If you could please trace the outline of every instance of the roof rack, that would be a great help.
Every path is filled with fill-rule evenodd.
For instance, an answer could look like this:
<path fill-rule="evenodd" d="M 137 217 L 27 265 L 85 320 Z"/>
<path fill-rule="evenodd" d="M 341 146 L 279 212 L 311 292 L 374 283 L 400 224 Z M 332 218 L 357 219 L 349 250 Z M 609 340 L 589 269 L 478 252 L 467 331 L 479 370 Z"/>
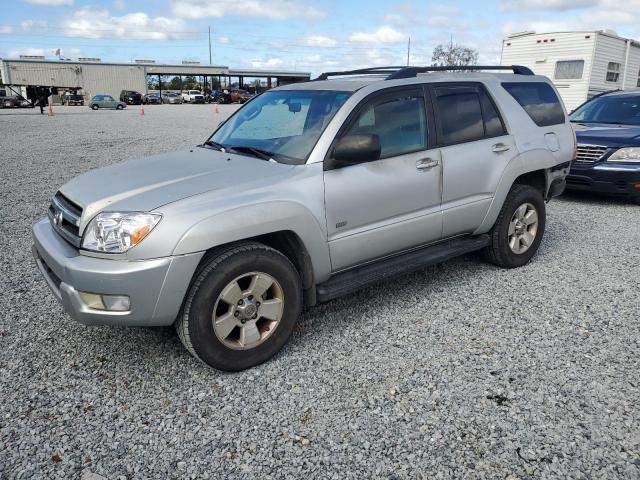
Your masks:
<path fill-rule="evenodd" d="M 425 67 L 403 66 L 393 66 L 366 68 L 346 71 L 328 72 L 323 73 L 313 80 L 326 80 L 330 77 L 339 76 L 362 75 L 386 75 L 385 80 L 391 80 L 416 77 L 419 73 L 450 71 L 470 71 L 493 70 L 491 71 L 509 70 L 518 75 L 534 75 L 533 71 L 527 67 L 519 65 L 501 66 L 496 66 L 466 65 L 464 66 L 433 66 Z"/>

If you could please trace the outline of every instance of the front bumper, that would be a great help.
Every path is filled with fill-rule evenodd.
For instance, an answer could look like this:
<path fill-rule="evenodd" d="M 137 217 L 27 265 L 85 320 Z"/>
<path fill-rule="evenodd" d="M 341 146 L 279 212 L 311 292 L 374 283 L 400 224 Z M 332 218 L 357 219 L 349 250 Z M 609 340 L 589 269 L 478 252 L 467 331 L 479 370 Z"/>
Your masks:
<path fill-rule="evenodd" d="M 33 253 L 37 266 L 54 294 L 62 304 L 66 312 L 78 322 L 89 325 L 163 326 L 172 324 L 177 316 L 192 276 L 205 252 L 140 261 L 114 260 L 83 255 L 59 236 L 45 217 L 33 226 Z M 130 310 L 124 312 L 99 310 L 88 307 L 80 297 L 80 291 L 105 295 L 127 295 L 130 300 Z"/>
<path fill-rule="evenodd" d="M 599 162 L 592 164 L 574 162 L 567 178 L 567 188 L 573 190 L 592 191 L 594 192 L 636 198 L 640 197 L 640 164 L 621 163 L 609 162 Z"/>

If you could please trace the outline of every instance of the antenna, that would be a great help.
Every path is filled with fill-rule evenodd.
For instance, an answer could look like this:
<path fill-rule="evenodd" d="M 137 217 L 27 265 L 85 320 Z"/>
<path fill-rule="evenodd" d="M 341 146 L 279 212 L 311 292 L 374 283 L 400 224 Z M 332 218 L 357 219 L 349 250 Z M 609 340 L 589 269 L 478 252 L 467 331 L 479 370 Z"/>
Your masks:
<path fill-rule="evenodd" d="M 411 65 L 410 64 L 410 55 L 411 41 L 411 37 L 409 37 L 408 40 L 407 57 L 407 66 Z"/>

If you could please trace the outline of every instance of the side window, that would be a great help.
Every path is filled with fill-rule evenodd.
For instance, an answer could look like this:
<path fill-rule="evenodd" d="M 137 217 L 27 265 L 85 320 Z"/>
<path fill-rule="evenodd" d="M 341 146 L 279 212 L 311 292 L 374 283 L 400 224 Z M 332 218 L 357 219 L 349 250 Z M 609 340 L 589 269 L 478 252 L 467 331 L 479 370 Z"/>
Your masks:
<path fill-rule="evenodd" d="M 436 87 L 437 115 L 441 130 L 440 135 L 440 144 L 453 144 L 476 140 L 484 138 L 484 127 L 479 93 L 476 88 L 462 86 L 458 87 L 452 86 Z"/>
<path fill-rule="evenodd" d="M 607 82 L 617 83 L 619 79 L 620 74 L 620 70 L 621 64 L 614 62 L 609 62 L 607 67 L 606 78 Z"/>
<path fill-rule="evenodd" d="M 503 83 L 502 86 L 523 108 L 532 120 L 540 127 L 561 124 L 565 122 L 565 115 L 561 104 L 554 90 L 549 84 L 541 82 L 514 82 L 512 83 Z"/>
<path fill-rule="evenodd" d="M 558 80 L 567 80 L 572 79 L 576 80 L 581 79 L 583 75 L 584 65 L 584 60 L 568 60 L 564 61 L 558 61 L 556 62 L 554 78 Z"/>
<path fill-rule="evenodd" d="M 637 83 L 637 87 L 640 87 L 640 69 L 638 72 Z"/>
<path fill-rule="evenodd" d="M 380 159 L 392 157 L 427 149 L 427 129 L 424 96 L 420 93 L 398 93 L 397 97 L 386 96 L 381 99 L 375 100 L 362 111 L 345 135 L 376 135 L 380 138 L 381 152 Z"/>
<path fill-rule="evenodd" d="M 485 134 L 486 137 L 495 137 L 504 135 L 507 133 L 502 120 L 493 103 L 484 89 L 480 89 L 480 97 L 484 122 Z"/>

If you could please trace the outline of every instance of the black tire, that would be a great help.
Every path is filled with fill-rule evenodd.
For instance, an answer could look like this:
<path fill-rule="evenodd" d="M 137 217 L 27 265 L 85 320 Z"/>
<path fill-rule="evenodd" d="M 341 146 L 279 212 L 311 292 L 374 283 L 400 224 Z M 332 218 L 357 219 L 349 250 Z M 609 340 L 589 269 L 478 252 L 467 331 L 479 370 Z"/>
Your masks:
<path fill-rule="evenodd" d="M 123 108 L 123 106 L 121 105 L 117 105 L 116 108 L 116 110 L 122 110 Z"/>
<path fill-rule="evenodd" d="M 94 110 L 98 110 L 99 108 L 100 107 L 96 104 L 92 104 L 94 105 L 91 105 L 91 108 Z"/>
<path fill-rule="evenodd" d="M 252 242 L 246 242 L 213 252 L 206 257 L 195 274 L 176 322 L 176 329 L 179 337 L 184 345 L 191 354 L 213 368 L 226 371 L 240 371 L 260 364 L 272 357 L 283 347 L 289 338 L 302 309 L 302 291 L 299 273 L 288 259 L 279 252 L 263 244 Z M 217 299 L 225 287 L 236 278 L 250 272 L 263 272 L 273 277 L 281 286 L 285 298 L 281 319 L 270 335 L 254 348 L 243 350 L 233 349 L 222 343 L 214 331 L 212 323 L 212 315 Z"/>
<path fill-rule="evenodd" d="M 514 184 L 511 189 L 492 229 L 489 233 L 491 241 L 490 245 L 484 249 L 484 255 L 487 260 L 496 265 L 505 268 L 514 268 L 522 266 L 529 262 L 536 253 L 543 238 L 546 222 L 546 208 L 542 193 L 537 189 L 528 185 Z M 538 220 L 536 233 L 533 241 L 526 251 L 518 254 L 513 251 L 509 244 L 509 226 L 517 209 L 527 203 L 534 206 L 536 211 Z"/>

